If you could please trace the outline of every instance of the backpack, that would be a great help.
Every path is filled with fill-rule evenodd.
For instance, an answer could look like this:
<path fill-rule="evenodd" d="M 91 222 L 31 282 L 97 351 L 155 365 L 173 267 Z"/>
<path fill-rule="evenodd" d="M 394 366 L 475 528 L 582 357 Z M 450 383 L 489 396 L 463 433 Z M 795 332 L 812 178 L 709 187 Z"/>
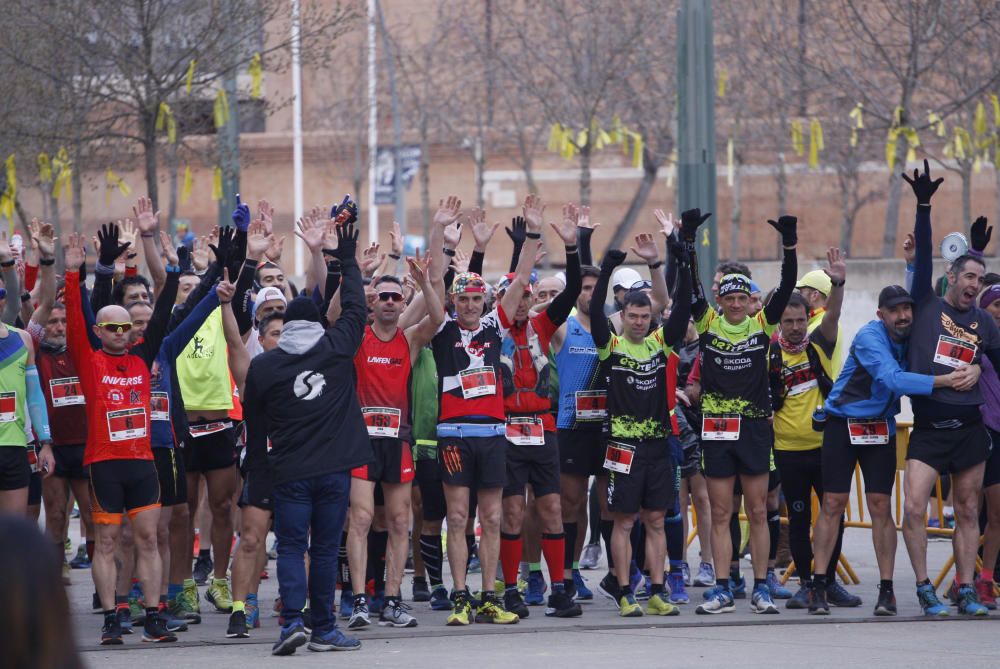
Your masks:
<path fill-rule="evenodd" d="M 782 373 L 783 366 L 782 349 L 776 339 L 770 343 L 769 354 L 769 364 L 768 368 L 770 392 L 773 412 L 778 412 L 783 406 L 787 392 Z M 832 390 L 833 383 L 822 364 L 819 353 L 815 347 L 814 343 L 810 342 L 806 349 L 806 354 L 810 368 L 814 375 L 821 395 L 825 399 Z"/>

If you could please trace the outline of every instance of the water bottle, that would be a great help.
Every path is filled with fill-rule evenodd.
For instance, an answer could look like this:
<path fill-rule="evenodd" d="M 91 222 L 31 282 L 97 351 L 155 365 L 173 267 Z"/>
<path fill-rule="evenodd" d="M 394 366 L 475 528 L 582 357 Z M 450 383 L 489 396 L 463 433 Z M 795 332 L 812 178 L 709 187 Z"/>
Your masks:
<path fill-rule="evenodd" d="M 827 415 L 822 405 L 818 405 L 814 411 L 812 417 L 812 429 L 817 432 L 822 432 L 824 431 L 827 419 Z"/>

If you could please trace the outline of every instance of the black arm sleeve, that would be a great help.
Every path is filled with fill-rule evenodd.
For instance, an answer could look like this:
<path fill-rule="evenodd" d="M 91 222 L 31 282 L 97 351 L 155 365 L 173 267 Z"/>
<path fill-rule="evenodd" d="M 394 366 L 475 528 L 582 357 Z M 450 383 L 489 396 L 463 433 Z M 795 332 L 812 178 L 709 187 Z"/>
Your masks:
<path fill-rule="evenodd" d="M 509 272 L 515 272 L 518 264 L 520 255 L 524 241 L 514 242 L 512 256 L 510 265 Z M 471 268 L 471 261 L 470 266 Z"/>
<path fill-rule="evenodd" d="M 768 304 L 764 308 L 764 315 L 767 322 L 772 325 L 778 323 L 794 289 L 797 278 L 797 260 L 796 249 L 784 249 L 783 261 L 781 268 L 780 281 L 779 285 Z"/>
<path fill-rule="evenodd" d="M 700 270 L 698 265 L 696 249 L 693 242 L 685 242 L 690 267 L 692 298 L 691 314 L 696 321 L 700 320 L 704 315 L 709 307 L 700 278 Z"/>
<path fill-rule="evenodd" d="M 163 341 L 168 333 L 168 326 L 171 330 L 181 322 L 179 321 L 174 322 L 170 315 L 175 302 L 178 291 L 180 272 L 167 272 L 166 281 L 154 305 L 153 312 L 143 337 L 142 355 L 148 366 L 152 366 L 153 362 L 158 354 Z"/>
<path fill-rule="evenodd" d="M 546 310 L 550 321 L 557 327 L 566 321 L 574 306 L 582 288 L 580 258 L 577 252 L 566 252 L 566 288 L 556 296 Z"/>
<path fill-rule="evenodd" d="M 686 334 L 691 313 L 691 274 L 685 261 L 677 264 L 679 270 L 677 291 L 669 317 L 663 326 L 663 335 L 665 343 L 670 347 L 674 347 L 683 340 Z"/>
<path fill-rule="evenodd" d="M 485 257 L 485 253 L 474 250 L 471 256 L 469 264 L 468 271 L 471 272 L 482 275 Z"/>
<path fill-rule="evenodd" d="M 90 298 L 92 311 L 96 314 L 103 307 L 111 304 L 112 284 L 113 274 L 103 273 L 95 270 L 95 279 Z"/>
<path fill-rule="evenodd" d="M 594 230 L 591 228 L 578 228 L 578 249 L 581 265 L 593 265 L 591 245 L 591 240 Z"/>
<path fill-rule="evenodd" d="M 338 354 L 353 356 L 361 343 L 367 318 L 367 305 L 363 288 L 360 270 L 354 257 L 342 259 L 341 266 L 343 277 L 340 289 L 342 310 L 335 324 L 326 331 L 325 335 L 333 345 L 333 350 Z"/>
<path fill-rule="evenodd" d="M 238 325 L 241 336 L 250 331 L 253 326 L 252 315 L 249 306 L 249 296 L 256 273 L 256 261 L 248 260 L 242 264 L 236 281 L 233 302 L 234 315 Z"/>
<path fill-rule="evenodd" d="M 606 265 L 601 268 L 601 273 L 594 288 L 589 311 L 591 323 L 591 333 L 596 346 L 600 348 L 607 346 L 611 339 L 611 334 L 604 312 L 604 308 L 613 267 Z"/>
<path fill-rule="evenodd" d="M 177 326 L 183 320 L 208 293 L 221 275 L 221 270 L 215 262 L 212 262 L 201 279 L 200 283 L 191 292 L 184 303 L 173 310 L 168 327 L 168 331 L 173 331 Z"/>
<path fill-rule="evenodd" d="M 327 314 L 332 300 L 340 286 L 342 279 L 342 275 L 339 261 L 335 260 L 327 263 L 327 275 L 324 290 L 323 303 L 321 311 L 321 317 L 325 328 L 330 326 L 327 320 Z"/>
<path fill-rule="evenodd" d="M 917 205 L 914 231 L 915 241 L 915 267 L 911 291 L 911 295 L 915 303 L 919 304 L 926 298 L 934 294 L 932 286 L 933 272 L 931 215 L 929 206 Z"/>

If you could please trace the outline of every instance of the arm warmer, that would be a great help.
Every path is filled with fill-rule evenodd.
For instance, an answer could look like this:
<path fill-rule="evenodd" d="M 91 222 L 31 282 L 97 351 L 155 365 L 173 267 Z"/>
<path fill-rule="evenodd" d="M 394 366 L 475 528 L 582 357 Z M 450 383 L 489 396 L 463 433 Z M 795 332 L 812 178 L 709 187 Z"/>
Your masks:
<path fill-rule="evenodd" d="M 608 326 L 607 319 L 604 314 L 604 307 L 613 268 L 606 265 L 601 268 L 601 273 L 594 288 L 590 306 L 591 331 L 596 347 L 600 349 L 606 347 L 611 339 L 611 332 Z"/>
<path fill-rule="evenodd" d="M 546 310 L 550 321 L 557 327 L 564 323 L 571 312 L 582 289 L 580 258 L 577 252 L 566 252 L 566 288 L 556 296 Z"/>
<path fill-rule="evenodd" d="M 911 295 L 916 304 L 920 304 L 928 295 L 933 295 L 932 280 L 933 269 L 932 250 L 932 236 L 930 206 L 917 205 L 914 231 L 915 239 L 915 265 Z"/>
<path fill-rule="evenodd" d="M 47 414 L 45 398 L 41 388 L 37 367 L 33 365 L 28 365 L 25 371 L 27 394 L 27 405 L 33 428 L 40 441 L 51 441 L 51 433 Z"/>
<path fill-rule="evenodd" d="M 794 290 L 797 279 L 797 257 L 795 249 L 785 249 L 784 252 L 779 285 L 768 304 L 764 308 L 764 315 L 767 322 L 772 325 L 779 323 L 781 316 L 787 305 L 791 295 Z"/>
<path fill-rule="evenodd" d="M 591 245 L 591 240 L 594 230 L 591 228 L 578 228 L 578 249 L 581 265 L 593 265 Z"/>

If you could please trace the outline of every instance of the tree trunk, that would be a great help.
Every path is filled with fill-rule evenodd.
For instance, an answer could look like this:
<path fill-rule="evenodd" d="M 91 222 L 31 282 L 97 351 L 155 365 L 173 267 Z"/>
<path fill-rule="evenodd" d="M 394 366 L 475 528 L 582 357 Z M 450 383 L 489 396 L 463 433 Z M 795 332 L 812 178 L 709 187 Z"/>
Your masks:
<path fill-rule="evenodd" d="M 971 229 L 972 215 L 972 208 L 971 197 L 973 173 L 971 163 L 960 163 L 961 173 L 960 173 L 962 189 L 962 229 L 968 239 Z"/>
<path fill-rule="evenodd" d="M 742 180 L 742 165 L 741 160 L 738 156 L 734 156 L 732 199 L 730 217 L 730 249 L 729 258 L 737 261 L 740 257 L 740 234 L 741 212 Z"/>
<path fill-rule="evenodd" d="M 778 152 L 776 179 L 777 183 L 777 194 L 778 216 L 786 215 L 787 209 L 787 179 L 785 155 L 783 151 Z M 783 251 L 780 235 L 776 242 L 775 258 L 782 259 Z"/>
<path fill-rule="evenodd" d="M 75 233 L 82 233 L 82 183 L 81 170 L 75 163 L 71 173 L 72 198 L 73 216 L 73 225 Z"/>
<path fill-rule="evenodd" d="M 652 159 L 648 152 L 644 152 L 643 176 L 622 221 L 615 230 L 608 244 L 607 249 L 621 249 L 629 233 L 642 210 L 655 183 L 660 163 Z"/>
<path fill-rule="evenodd" d="M 432 219 L 429 176 L 429 153 L 428 122 L 427 115 L 423 113 L 419 127 L 421 148 L 420 169 L 420 190 L 421 206 L 425 247 L 430 238 L 431 224 Z"/>
<path fill-rule="evenodd" d="M 168 232 L 172 234 L 173 230 L 172 226 L 177 217 L 178 195 L 178 173 L 179 163 L 178 159 L 177 144 L 168 146 L 167 157 L 169 173 L 169 197 L 167 217 L 167 226 Z M 158 238 L 154 240 L 158 243 Z"/>
<path fill-rule="evenodd" d="M 851 255 L 851 244 L 853 231 L 854 219 L 851 213 L 850 182 L 850 178 L 843 178 L 841 182 L 840 200 L 842 220 L 841 226 L 840 247 L 849 258 Z"/>
<path fill-rule="evenodd" d="M 143 110 L 141 121 L 143 132 L 143 144 L 145 168 L 145 175 L 147 186 L 147 196 L 152 202 L 154 212 L 159 208 L 157 170 L 157 153 L 158 149 L 155 124 L 155 115 L 148 113 L 148 110 Z"/>
<path fill-rule="evenodd" d="M 896 145 L 894 166 L 889 176 L 889 188 L 885 218 L 885 226 L 881 257 L 886 258 L 895 257 L 897 241 L 900 202 L 902 191 L 902 180 L 900 176 L 905 168 L 905 160 L 907 152 L 907 143 L 904 137 L 899 137 Z"/>
<path fill-rule="evenodd" d="M 474 153 L 474 157 L 476 169 L 476 195 L 477 207 L 481 209 L 485 208 L 484 190 L 485 182 L 485 176 L 486 154 L 481 134 L 475 139 Z"/>
<path fill-rule="evenodd" d="M 589 206 L 591 202 L 591 148 L 592 144 L 588 135 L 588 142 L 580 148 L 580 206 Z"/>

